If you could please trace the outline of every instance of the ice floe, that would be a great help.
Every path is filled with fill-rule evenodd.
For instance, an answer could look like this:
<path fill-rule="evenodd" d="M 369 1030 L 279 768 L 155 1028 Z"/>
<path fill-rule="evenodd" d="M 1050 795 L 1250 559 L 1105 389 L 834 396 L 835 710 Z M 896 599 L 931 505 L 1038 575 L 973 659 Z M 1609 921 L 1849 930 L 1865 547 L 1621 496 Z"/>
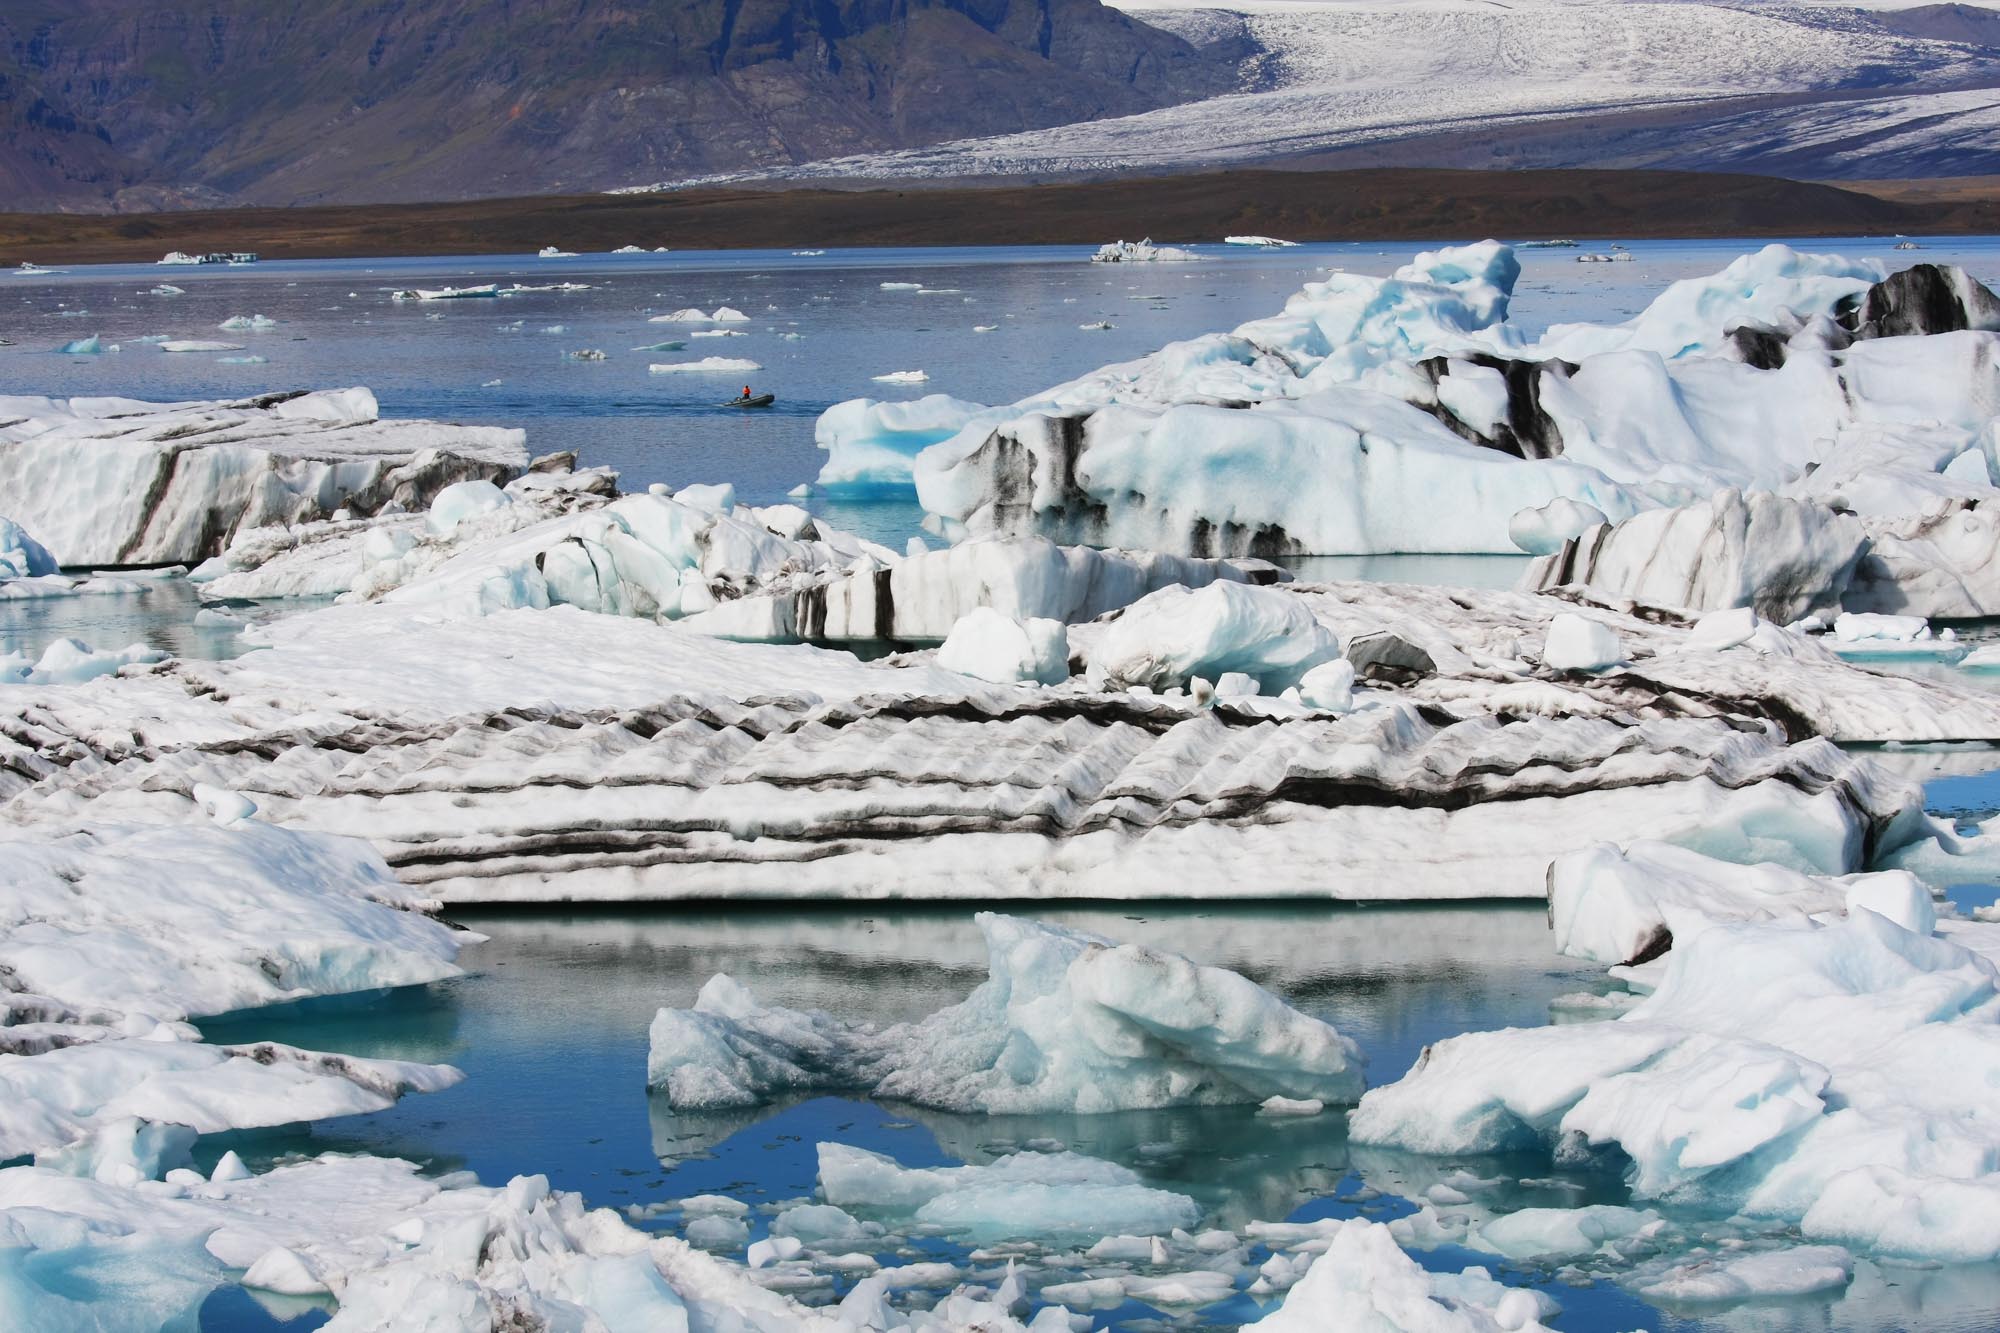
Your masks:
<path fill-rule="evenodd" d="M 1965 1088 L 1981 1085 L 2000 1053 L 2000 975 L 1994 968 L 1995 926 L 1933 920 L 1927 894 L 1908 880 L 1880 877 L 1827 888 L 1820 903 L 1845 902 L 1821 914 L 1795 879 L 1718 865 L 1703 873 L 1657 858 L 1630 864 L 1623 877 L 1653 880 L 1652 904 L 1675 931 L 1670 952 L 1643 971 L 1651 996 L 1611 1022 L 1466 1035 L 1435 1044 L 1402 1081 L 1366 1094 L 1351 1123 L 1356 1139 L 1434 1154 L 1536 1149 L 1621 1167 L 1634 1194 L 1794 1225 L 1808 1238 L 1881 1255 L 1967 1263 L 2000 1255 L 1993 1131 L 1982 1117 L 1965 1115 Z M 1631 923 L 1589 946 L 1572 911 L 1570 937 L 1604 955 L 1637 936 Z M 1642 903 L 1612 879 L 1612 903 Z"/>
<path fill-rule="evenodd" d="M 650 373 L 658 374 L 679 373 L 726 373 L 753 372 L 763 369 L 759 363 L 749 359 L 713 356 L 692 362 L 666 363 L 651 363 L 648 368 Z"/>
<path fill-rule="evenodd" d="M 1159 262 L 1183 262 L 1196 260 L 1200 257 L 1188 249 L 1154 244 L 1149 237 L 1138 242 L 1117 241 L 1105 244 L 1091 255 L 1093 262 L 1106 263 Z"/>
<path fill-rule="evenodd" d="M 421 905 L 364 843 L 240 822 L 226 829 L 204 824 L 175 826 L 90 824 L 57 831 L 9 832 L 0 844 L 9 872 L 0 894 L 0 962 L 12 980 L 0 1029 L 0 1160 L 32 1154 L 95 1156 L 97 1136 L 123 1134 L 132 1118 L 204 1133 L 381 1109 L 405 1091 L 448 1087 L 458 1075 L 443 1067 L 325 1055 L 270 1043 L 235 1048 L 203 1044 L 183 1020 L 261 1003 L 435 980 L 456 974 L 457 937 L 408 909 Z"/>

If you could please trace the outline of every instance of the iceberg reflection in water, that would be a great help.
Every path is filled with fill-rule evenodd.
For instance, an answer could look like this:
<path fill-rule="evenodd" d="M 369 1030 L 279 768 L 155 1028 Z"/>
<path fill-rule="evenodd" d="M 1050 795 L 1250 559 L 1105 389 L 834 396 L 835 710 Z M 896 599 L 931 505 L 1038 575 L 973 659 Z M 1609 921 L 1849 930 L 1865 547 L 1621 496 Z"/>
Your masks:
<path fill-rule="evenodd" d="M 1525 1210 L 1632 1204 L 1615 1171 L 1585 1165 L 1552 1169 L 1547 1158 L 1429 1158 L 1349 1144 L 1343 1113 L 1273 1119 L 1245 1106 L 1044 1117 L 954 1115 L 843 1096 L 800 1097 L 753 1109 L 678 1115 L 644 1089 L 648 1023 L 659 1005 L 685 1005 L 714 971 L 746 979 L 767 1001 L 879 1024 L 913 1020 L 960 999 L 985 977 L 986 949 L 967 911 L 556 912 L 464 913 L 458 920 L 491 938 L 462 955 L 474 976 L 375 998 L 262 1011 L 202 1025 L 211 1040 L 276 1039 L 363 1055 L 454 1062 L 469 1075 L 464 1085 L 372 1115 L 204 1143 L 212 1156 L 233 1145 L 258 1167 L 292 1150 L 360 1150 L 412 1157 L 435 1171 L 470 1168 L 488 1181 L 537 1170 L 662 1232 L 681 1230 L 680 1199 L 722 1193 L 750 1203 L 745 1241 L 765 1239 L 782 1209 L 815 1200 L 820 1142 L 844 1143 L 916 1167 L 989 1164 L 1015 1152 L 1064 1150 L 1130 1170 L 1147 1188 L 1192 1197 L 1203 1211 L 1199 1229 L 1224 1229 L 1249 1246 L 1248 1224 L 1356 1216 L 1403 1223 L 1447 1199 L 1487 1221 Z M 1602 969 L 1555 956 L 1542 909 L 1523 905 L 1353 908 L 1287 905 L 1226 910 L 1069 908 L 1044 914 L 1061 925 L 1170 949 L 1241 972 L 1360 1043 L 1374 1083 L 1397 1079 L 1431 1042 L 1462 1031 L 1546 1024 L 1555 996 L 1604 988 Z M 1600 1257 L 1515 1261 L 1419 1235 L 1407 1241 L 1424 1266 L 1446 1272 L 1483 1264 L 1510 1282 L 1545 1286 L 1563 1306 L 1562 1328 L 1985 1327 L 2000 1296 L 2000 1272 L 1987 1267 L 1914 1270 L 1859 1263 L 1845 1291 L 1734 1305 L 1647 1301 L 1613 1280 Z M 1078 1247 L 1022 1241 L 987 1245 L 907 1227 L 906 1217 L 856 1204 L 847 1210 L 891 1242 L 880 1262 L 992 1269 L 1013 1256 L 1034 1288 L 1083 1276 Z M 1234 1295 L 1190 1311 L 1127 1299 L 1091 1311 L 1099 1327 L 1177 1314 L 1177 1326 L 1234 1326 L 1269 1309 L 1242 1290 L 1267 1251 L 1248 1247 Z M 1705 1219 L 1668 1215 L 1660 1254 L 1633 1246 L 1631 1267 L 1664 1262 L 1704 1237 Z M 1087 1265 L 1141 1279 L 1232 1260 L 1175 1248 L 1164 1266 L 1127 1260 Z M 226 1322 L 220 1300 L 208 1327 L 247 1328 L 255 1322 Z M 826 1271 L 828 1299 L 853 1281 Z M 876 1253 L 867 1239 L 822 1248 Z"/>

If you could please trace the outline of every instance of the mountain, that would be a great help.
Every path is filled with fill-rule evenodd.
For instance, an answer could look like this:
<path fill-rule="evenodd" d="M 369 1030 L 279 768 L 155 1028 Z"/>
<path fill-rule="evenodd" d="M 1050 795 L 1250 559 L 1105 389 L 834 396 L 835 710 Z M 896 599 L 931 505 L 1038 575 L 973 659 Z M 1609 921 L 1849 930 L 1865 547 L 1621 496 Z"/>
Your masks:
<path fill-rule="evenodd" d="M 944 180 L 1158 173 L 1254 166 L 1295 168 L 1664 168 L 1851 180 L 2000 174 L 2000 13 L 1990 6 L 1961 4 L 1861 7 L 1797 0 L 1115 0 L 1130 14 L 1210 52 L 1249 50 L 1237 89 L 1113 120 L 1085 121 L 749 173 L 793 179 Z"/>
<path fill-rule="evenodd" d="M 12 0 L 0 9 L 0 193 L 18 208 L 131 209 L 218 204 L 398 201 L 595 190 L 648 180 L 760 168 L 1138 113 L 1233 89 L 1240 51 L 1194 45 L 1091 0 L 283 0 L 165 0 Z"/>

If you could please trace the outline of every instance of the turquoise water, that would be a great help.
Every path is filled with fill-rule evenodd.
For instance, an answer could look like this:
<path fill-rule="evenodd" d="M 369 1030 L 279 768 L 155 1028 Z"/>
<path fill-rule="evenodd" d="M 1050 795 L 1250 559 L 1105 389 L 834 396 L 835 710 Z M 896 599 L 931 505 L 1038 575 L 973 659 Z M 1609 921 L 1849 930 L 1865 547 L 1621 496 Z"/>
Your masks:
<path fill-rule="evenodd" d="M 853 1143 L 914 1166 L 983 1161 L 1022 1146 L 1051 1141 L 1132 1167 L 1150 1184 L 1195 1196 L 1210 1227 L 1355 1214 L 1383 1220 L 1415 1210 L 1411 1199 L 1456 1168 L 1509 1181 L 1494 1198 L 1507 1208 L 1629 1201 L 1616 1176 L 1551 1167 L 1546 1158 L 1432 1160 L 1349 1145 L 1341 1114 L 1272 1122 L 1243 1107 L 1088 1116 L 979 1117 L 825 1095 L 716 1115 L 671 1114 L 644 1089 L 648 1023 L 660 1005 L 685 1006 L 713 972 L 728 971 L 767 1001 L 885 1023 L 915 1018 L 959 999 L 985 976 L 982 943 L 967 911 L 826 910 L 462 912 L 454 919 L 490 939 L 465 951 L 468 977 L 428 987 L 251 1013 L 201 1024 L 215 1041 L 274 1039 L 357 1054 L 454 1063 L 468 1075 L 463 1085 L 369 1116 L 203 1141 L 203 1166 L 232 1146 L 258 1167 L 295 1152 L 364 1151 L 408 1157 L 435 1171 L 470 1169 L 490 1184 L 528 1172 L 618 1209 L 669 1208 L 638 1223 L 672 1230 L 674 1199 L 722 1192 L 752 1203 L 752 1239 L 763 1234 L 776 1205 L 814 1193 L 817 1142 Z M 1046 918 L 1123 939 L 1151 942 L 1242 971 L 1361 1043 L 1372 1083 L 1396 1079 L 1430 1042 L 1466 1030 L 1547 1023 L 1555 995 L 1606 988 L 1601 970 L 1553 955 L 1540 905 L 1051 909 Z M 1436 1268 L 1486 1264 L 1506 1280 L 1547 1286 L 1566 1309 L 1560 1329 L 1812 1327 L 1904 1328 L 1921 1308 L 1923 1327 L 1984 1329 L 2000 1297 L 2000 1270 L 1861 1269 L 1843 1295 L 1702 1311 L 1658 1311 L 1609 1282 L 1576 1287 L 1545 1269 L 1448 1248 L 1418 1255 Z M 218 1331 L 271 1327 L 272 1316 L 240 1292 L 213 1298 L 201 1326 Z M 1175 1320 L 1174 1328 L 1232 1327 L 1264 1309 L 1244 1295 Z M 1137 1326 L 1169 1313 L 1133 1303 L 1096 1314 L 1102 1323 Z M 936 1238 L 917 1242 L 924 1256 L 965 1261 L 967 1247 Z"/>

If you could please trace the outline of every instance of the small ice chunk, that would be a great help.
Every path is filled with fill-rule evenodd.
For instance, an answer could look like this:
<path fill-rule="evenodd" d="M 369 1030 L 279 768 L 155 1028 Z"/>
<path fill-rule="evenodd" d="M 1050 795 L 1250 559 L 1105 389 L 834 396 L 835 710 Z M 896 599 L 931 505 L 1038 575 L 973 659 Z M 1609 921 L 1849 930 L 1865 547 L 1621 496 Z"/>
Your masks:
<path fill-rule="evenodd" d="M 1834 638 L 1844 643 L 1878 640 L 1909 642 L 1929 637 L 1930 631 L 1928 623 L 1924 617 L 1871 613 L 1842 612 L 1836 619 L 1833 626 Z"/>
<path fill-rule="evenodd" d="M 781 1262 L 795 1258 L 803 1252 L 804 1244 L 799 1238 L 788 1236 L 775 1236 L 750 1244 L 746 1253 L 746 1265 L 752 1269 L 759 1269 L 775 1262 Z"/>
<path fill-rule="evenodd" d="M 959 618 L 937 654 L 938 666 L 986 681 L 1010 684 L 1019 683 L 1060 684 L 1069 677 L 1067 627 L 1058 620 L 1036 618 L 1018 619 L 988 607 L 976 607 Z"/>
<path fill-rule="evenodd" d="M 770 1232 L 775 1236 L 794 1236 L 806 1242 L 849 1242 L 860 1239 L 869 1233 L 863 1224 L 842 1208 L 829 1204 L 805 1204 L 786 1209 L 773 1220 Z"/>
<path fill-rule="evenodd" d="M 1274 1095 L 1260 1104 L 1259 1114 L 1274 1117 L 1312 1116 L 1320 1114 L 1325 1110 L 1325 1103 L 1318 1099 L 1295 1099 Z"/>
<path fill-rule="evenodd" d="M 425 520 L 429 529 L 438 536 L 450 536 L 462 521 L 502 508 L 512 502 L 512 497 L 492 482 L 484 479 L 471 479 L 454 483 L 441 489 L 432 500 Z"/>
<path fill-rule="evenodd" d="M 1686 644 L 1689 651 L 1720 651 L 1750 642 L 1756 634 L 1762 622 L 1753 608 L 1745 606 L 1712 611 L 1700 617 L 1693 627 Z"/>
<path fill-rule="evenodd" d="M 291 1296 L 305 1296 L 325 1293 L 328 1289 L 326 1284 L 313 1270 L 305 1258 L 291 1249 L 279 1245 L 267 1251 L 251 1265 L 242 1278 L 242 1285 L 248 1288 Z"/>
<path fill-rule="evenodd" d="M 749 1240 L 749 1225 L 739 1218 L 717 1215 L 707 1215 L 689 1219 L 682 1230 L 683 1237 L 689 1244 L 708 1250 L 734 1251 L 745 1246 Z"/>
<path fill-rule="evenodd" d="M 1322 711 L 1337 713 L 1350 712 L 1354 707 L 1353 689 L 1356 675 L 1352 662 L 1340 658 L 1315 666 L 1301 677 L 1297 687 L 1302 702 L 1309 707 Z"/>
<path fill-rule="evenodd" d="M 208 784 L 196 783 L 192 789 L 192 796 L 215 823 L 226 827 L 250 818 L 259 808 L 254 801 L 240 793 Z"/>
<path fill-rule="evenodd" d="M 1565 611 L 1552 617 L 1547 631 L 1543 653 L 1544 664 L 1553 671 L 1598 671 L 1616 665 L 1625 660 L 1624 648 L 1616 631 L 1601 622 Z"/>
<path fill-rule="evenodd" d="M 1516 512 L 1510 520 L 1508 530 L 1510 540 L 1525 553 L 1538 556 L 1552 554 L 1561 550 L 1565 542 L 1580 535 L 1594 526 L 1608 522 L 1606 514 L 1597 507 L 1581 501 L 1560 496 L 1541 506 L 1524 508 Z"/>

